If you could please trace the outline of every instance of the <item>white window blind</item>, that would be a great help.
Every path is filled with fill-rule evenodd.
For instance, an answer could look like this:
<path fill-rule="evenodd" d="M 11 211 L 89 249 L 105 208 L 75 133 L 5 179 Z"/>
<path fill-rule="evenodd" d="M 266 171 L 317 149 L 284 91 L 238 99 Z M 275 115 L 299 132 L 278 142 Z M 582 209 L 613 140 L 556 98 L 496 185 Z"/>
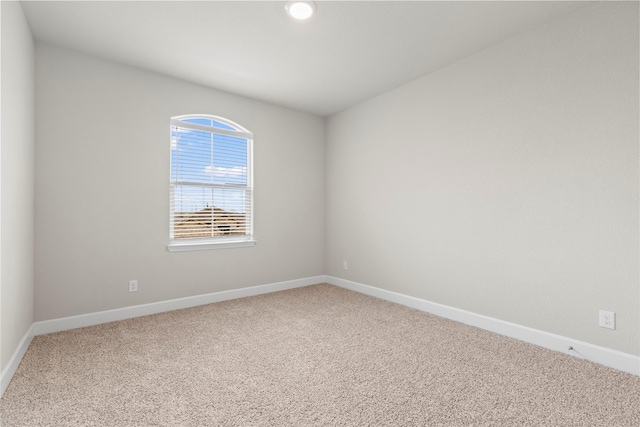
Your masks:
<path fill-rule="evenodd" d="M 200 249 L 199 245 L 250 242 L 253 234 L 252 147 L 253 135 L 245 129 L 230 121 L 219 117 L 199 115 L 201 116 L 182 116 L 171 119 L 170 243 L 168 248 L 173 251 L 177 248 Z"/>

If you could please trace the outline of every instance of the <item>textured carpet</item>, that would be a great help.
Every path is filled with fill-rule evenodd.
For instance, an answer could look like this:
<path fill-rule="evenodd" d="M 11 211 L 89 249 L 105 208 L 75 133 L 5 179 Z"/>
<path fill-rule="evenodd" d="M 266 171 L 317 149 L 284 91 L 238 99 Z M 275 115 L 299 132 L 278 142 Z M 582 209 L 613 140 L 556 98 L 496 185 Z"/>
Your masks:
<path fill-rule="evenodd" d="M 640 378 L 611 369 L 343 289 L 325 284 L 35 337 L 0 403 L 0 424 L 4 426 L 458 426 L 640 426 Z"/>

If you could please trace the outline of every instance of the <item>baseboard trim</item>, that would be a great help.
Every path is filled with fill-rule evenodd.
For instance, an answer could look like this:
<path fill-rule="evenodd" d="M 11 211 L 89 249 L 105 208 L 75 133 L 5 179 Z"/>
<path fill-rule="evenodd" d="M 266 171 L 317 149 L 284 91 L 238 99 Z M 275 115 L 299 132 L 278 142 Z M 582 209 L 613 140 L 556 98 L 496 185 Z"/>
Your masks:
<path fill-rule="evenodd" d="M 0 399 L 5 391 L 18 368 L 34 336 L 33 332 L 34 328 L 32 324 L 27 331 L 18 345 L 8 364 L 7 365 L 0 375 Z"/>
<path fill-rule="evenodd" d="M 331 276 L 320 275 L 311 277 L 212 293 L 80 315 L 44 321 L 34 322 L 24 336 L 7 365 L 0 375 L 0 397 L 3 395 L 25 354 L 34 336 L 116 321 L 180 309 L 308 286 L 320 283 L 327 283 L 357 292 L 406 306 L 493 332 L 556 351 L 587 360 L 622 371 L 640 376 L 640 357 L 562 336 L 557 335 L 422 299 Z"/>
<path fill-rule="evenodd" d="M 2 372 L 0 378 L 0 398 L 3 395 L 25 354 L 32 340 L 36 336 L 121 320 L 213 303 L 297 288 L 326 282 L 327 276 L 320 275 L 311 277 L 242 288 L 146 304 L 49 320 L 34 322 L 21 341 L 8 364 Z"/>
<path fill-rule="evenodd" d="M 302 287 L 325 282 L 327 276 L 315 276 L 306 278 L 242 288 L 157 302 L 92 313 L 36 322 L 32 325 L 34 336 L 73 329 L 154 314 L 235 299 Z"/>
<path fill-rule="evenodd" d="M 640 357 L 604 347 L 512 323 L 467 311 L 394 292 L 327 275 L 324 282 L 337 286 L 371 296 L 413 308 L 513 338 L 542 347 L 567 354 L 622 371 L 640 376 Z"/>

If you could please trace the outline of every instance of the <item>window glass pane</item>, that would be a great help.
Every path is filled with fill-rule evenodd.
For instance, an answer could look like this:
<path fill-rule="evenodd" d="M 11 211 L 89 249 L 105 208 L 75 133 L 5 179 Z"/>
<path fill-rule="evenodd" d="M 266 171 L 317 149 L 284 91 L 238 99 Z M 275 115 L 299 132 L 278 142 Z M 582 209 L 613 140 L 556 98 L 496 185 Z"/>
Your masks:
<path fill-rule="evenodd" d="M 174 238 L 187 238 L 208 237 L 212 237 L 212 216 L 213 188 L 190 186 L 176 186 L 174 190 L 174 198 L 171 202 L 174 209 Z"/>
<path fill-rule="evenodd" d="M 245 235 L 248 231 L 248 225 L 250 221 L 249 198 L 249 193 L 246 189 L 214 188 L 214 235 Z"/>
<path fill-rule="evenodd" d="M 174 239 L 208 237 L 232 235 L 246 235 L 250 219 L 249 214 L 250 193 L 244 189 L 215 188 L 192 186 L 175 186 L 173 194 L 172 205 L 174 209 L 173 221 Z"/>
<path fill-rule="evenodd" d="M 174 205 L 174 210 L 177 215 L 180 211 L 186 214 L 191 214 L 202 210 L 213 205 L 213 189 L 210 187 L 190 186 L 176 185 L 174 191 L 174 196 L 175 200 Z"/>
<path fill-rule="evenodd" d="M 226 124 L 214 120 L 213 123 L 213 127 L 218 128 L 230 130 L 238 130 Z"/>
<path fill-rule="evenodd" d="M 180 121 L 186 122 L 203 125 L 212 127 L 212 121 L 211 119 L 203 118 L 189 118 L 187 119 L 183 119 Z"/>
<path fill-rule="evenodd" d="M 213 157 L 214 161 L 213 174 L 213 182 L 217 184 L 230 184 L 247 185 L 247 139 L 223 135 L 214 135 L 213 141 Z"/>
<path fill-rule="evenodd" d="M 213 205 L 225 211 L 240 213 L 246 213 L 248 205 L 247 197 L 248 195 L 248 191 L 242 188 L 238 189 L 234 188 L 214 188 Z"/>
<path fill-rule="evenodd" d="M 172 141 L 171 160 L 171 178 L 173 182 L 182 180 L 212 183 L 213 177 L 212 159 L 213 141 L 213 135 L 207 132 L 200 131 L 176 127 L 173 127 L 171 137 Z"/>

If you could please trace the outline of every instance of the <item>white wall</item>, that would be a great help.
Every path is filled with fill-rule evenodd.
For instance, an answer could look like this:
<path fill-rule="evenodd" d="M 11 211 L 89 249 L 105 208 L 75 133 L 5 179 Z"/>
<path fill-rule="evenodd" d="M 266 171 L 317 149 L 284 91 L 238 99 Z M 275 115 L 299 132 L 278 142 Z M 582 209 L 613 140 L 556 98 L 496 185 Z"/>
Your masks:
<path fill-rule="evenodd" d="M 4 371 L 10 359 L 33 322 L 33 303 L 34 183 L 34 50 L 32 38 L 20 3 L 2 1 L 1 6 L 1 152 L 1 191 L 1 217 L 2 223 L 0 235 L 1 256 L 0 273 L 1 300 L 0 311 L 0 371 Z"/>
<path fill-rule="evenodd" d="M 436 302 L 633 354 L 640 355 L 639 230 L 638 143 L 639 139 L 638 4 L 604 2 L 579 11 L 567 17 L 499 45 L 331 117 L 327 125 L 326 175 L 327 199 L 326 274 Z M 598 309 L 617 312 L 617 331 L 598 328 Z M 342 270 L 342 260 L 349 261 L 349 270 Z"/>
<path fill-rule="evenodd" d="M 36 47 L 36 209 L 35 316 L 37 321 L 237 288 L 315 276 L 323 273 L 324 185 L 324 121 L 318 117 L 278 107 L 39 43 Z M 167 252 L 169 221 L 169 117 L 196 113 L 220 115 L 238 123 L 254 133 L 255 229 L 256 247 L 174 253 Z M 139 292 L 128 293 L 128 279 L 139 279 Z"/>

